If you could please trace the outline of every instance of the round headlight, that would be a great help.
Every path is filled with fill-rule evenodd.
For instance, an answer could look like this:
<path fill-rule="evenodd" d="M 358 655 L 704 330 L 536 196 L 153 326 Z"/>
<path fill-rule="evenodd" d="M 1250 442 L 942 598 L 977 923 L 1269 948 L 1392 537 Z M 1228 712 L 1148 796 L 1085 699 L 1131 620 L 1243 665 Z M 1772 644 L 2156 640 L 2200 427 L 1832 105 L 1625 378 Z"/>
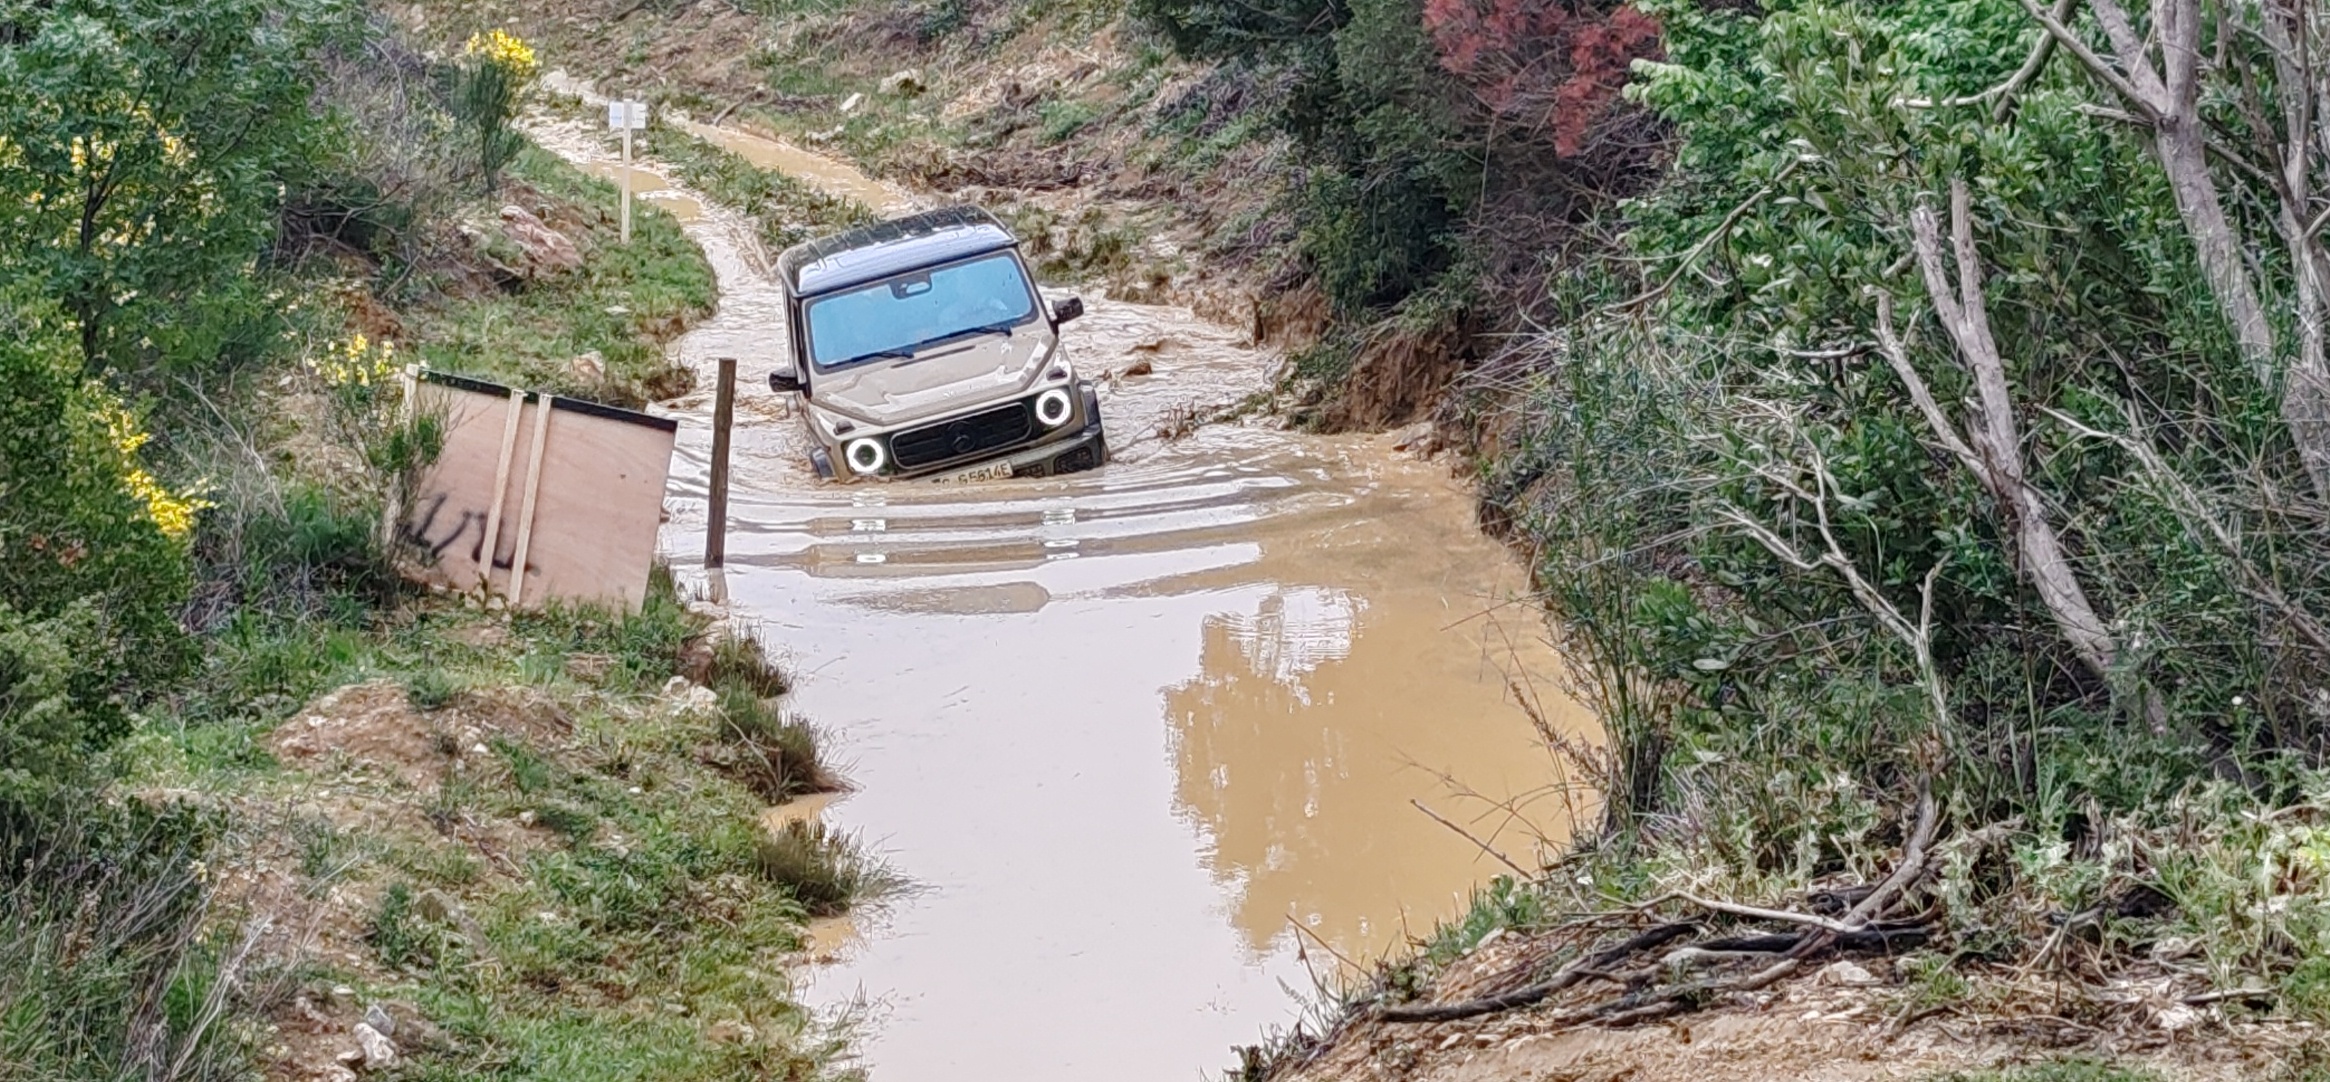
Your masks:
<path fill-rule="evenodd" d="M 1035 403 L 1035 415 L 1038 421 L 1046 427 L 1056 427 L 1067 422 L 1073 414 L 1073 401 L 1067 389 L 1054 388 L 1039 395 Z"/>
<path fill-rule="evenodd" d="M 851 442 L 846 448 L 845 457 L 852 470 L 862 475 L 872 475 L 880 471 L 886 463 L 887 457 L 882 445 L 877 439 L 863 438 Z"/>

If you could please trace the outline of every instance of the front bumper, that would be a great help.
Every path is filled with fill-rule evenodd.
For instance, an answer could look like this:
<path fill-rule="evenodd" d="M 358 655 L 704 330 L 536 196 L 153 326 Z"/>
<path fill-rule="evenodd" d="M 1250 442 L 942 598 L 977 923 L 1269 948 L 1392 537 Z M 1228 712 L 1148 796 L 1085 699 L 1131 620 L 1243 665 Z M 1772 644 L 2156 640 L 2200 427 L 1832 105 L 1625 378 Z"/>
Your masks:
<path fill-rule="evenodd" d="M 1084 428 L 1071 439 L 1046 444 L 1006 456 L 1005 461 L 1011 465 L 1013 478 L 1057 476 L 1096 468 L 1107 461 L 1108 451 L 1104 431 L 1097 412 L 1093 412 Z"/>
<path fill-rule="evenodd" d="M 1108 450 L 1095 387 L 1087 381 L 1077 385 L 1081 426 L 1044 432 L 1032 442 L 1000 449 L 985 455 L 957 459 L 904 471 L 891 467 L 877 477 L 860 476 L 840 467 L 844 445 L 829 443 L 803 415 L 814 445 L 810 455 L 820 478 L 848 482 L 942 479 L 1003 465 L 1013 477 L 1046 477 L 1097 468 L 1108 460 Z M 880 437 L 888 444 L 894 433 Z"/>

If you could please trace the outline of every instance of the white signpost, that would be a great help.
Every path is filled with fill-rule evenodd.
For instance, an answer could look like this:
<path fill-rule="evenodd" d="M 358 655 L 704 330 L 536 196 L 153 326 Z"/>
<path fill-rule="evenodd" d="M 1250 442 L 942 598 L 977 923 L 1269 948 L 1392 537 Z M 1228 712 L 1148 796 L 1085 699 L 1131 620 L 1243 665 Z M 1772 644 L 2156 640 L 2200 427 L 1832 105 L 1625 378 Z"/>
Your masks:
<path fill-rule="evenodd" d="M 647 103 L 639 101 L 609 101 L 608 106 L 608 125 L 611 130 L 621 131 L 622 141 L 621 202 L 621 239 L 626 244 L 630 238 L 631 228 L 633 131 L 646 129 L 648 122 L 649 111 Z"/>

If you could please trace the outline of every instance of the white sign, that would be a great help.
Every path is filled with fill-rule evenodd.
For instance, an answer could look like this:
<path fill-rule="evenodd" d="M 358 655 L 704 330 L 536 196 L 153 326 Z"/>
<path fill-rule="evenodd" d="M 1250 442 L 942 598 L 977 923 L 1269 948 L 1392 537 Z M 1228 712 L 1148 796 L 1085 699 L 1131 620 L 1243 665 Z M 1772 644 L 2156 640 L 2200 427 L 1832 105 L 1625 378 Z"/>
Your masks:
<path fill-rule="evenodd" d="M 613 130 L 644 130 L 648 125 L 649 108 L 647 103 L 638 101 L 609 101 L 608 106 L 608 129 Z"/>

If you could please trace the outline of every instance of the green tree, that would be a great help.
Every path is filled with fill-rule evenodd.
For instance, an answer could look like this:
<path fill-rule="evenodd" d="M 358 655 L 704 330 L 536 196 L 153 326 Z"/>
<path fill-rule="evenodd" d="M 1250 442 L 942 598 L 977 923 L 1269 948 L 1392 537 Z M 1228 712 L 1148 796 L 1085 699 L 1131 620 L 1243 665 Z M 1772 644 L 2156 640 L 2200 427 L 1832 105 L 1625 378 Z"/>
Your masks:
<path fill-rule="evenodd" d="M 350 0 L 0 0 L 0 275 L 35 280 L 75 318 L 84 366 L 144 369 L 174 361 L 206 362 L 249 341 L 251 319 L 266 304 L 251 274 L 267 253 L 283 193 L 315 157 L 311 88 L 316 45 L 357 25 Z"/>

